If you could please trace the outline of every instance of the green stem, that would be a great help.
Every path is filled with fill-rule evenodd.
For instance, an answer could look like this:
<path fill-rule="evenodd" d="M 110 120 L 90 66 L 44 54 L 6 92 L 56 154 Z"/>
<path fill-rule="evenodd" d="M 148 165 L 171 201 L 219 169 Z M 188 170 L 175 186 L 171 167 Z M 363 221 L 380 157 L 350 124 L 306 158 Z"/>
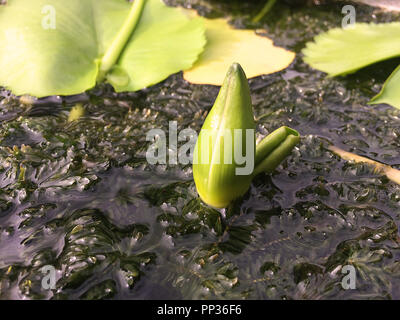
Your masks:
<path fill-rule="evenodd" d="M 271 9 L 273 7 L 277 0 L 268 0 L 264 7 L 263 8 L 256 17 L 253 18 L 252 22 L 255 23 L 259 22 Z"/>
<path fill-rule="evenodd" d="M 270 134 L 266 137 L 256 146 L 255 167 L 253 172 L 253 176 L 255 176 L 262 172 L 270 173 L 289 155 L 296 144 L 300 141 L 300 137 L 299 133 L 295 130 L 285 126 L 283 126 Z"/>
<path fill-rule="evenodd" d="M 122 52 L 133 32 L 140 18 L 146 0 L 135 0 L 132 6 L 128 16 L 123 25 L 114 39 L 111 45 L 107 50 L 100 62 L 100 67 L 98 79 L 99 83 L 106 75 L 110 70 L 117 62 Z"/>

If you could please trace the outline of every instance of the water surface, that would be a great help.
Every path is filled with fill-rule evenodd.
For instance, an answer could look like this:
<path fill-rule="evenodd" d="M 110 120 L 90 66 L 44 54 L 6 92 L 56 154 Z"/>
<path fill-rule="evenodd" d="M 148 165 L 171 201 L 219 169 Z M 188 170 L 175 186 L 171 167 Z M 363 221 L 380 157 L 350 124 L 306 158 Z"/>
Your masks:
<path fill-rule="evenodd" d="M 400 168 L 400 111 L 386 105 L 370 106 L 366 103 L 380 88 L 385 79 L 400 61 L 393 60 L 376 65 L 344 78 L 329 78 L 305 65 L 299 53 L 293 64 L 281 72 L 250 80 L 258 133 L 261 137 L 283 125 L 291 126 L 302 134 L 302 141 L 287 160 L 271 175 L 261 175 L 255 179 L 248 193 L 225 210 L 216 210 L 206 206 L 199 200 L 192 177 L 191 166 L 152 166 L 146 162 L 145 153 L 149 145 L 144 134 L 153 127 L 168 130 L 168 121 L 178 121 L 178 129 L 191 128 L 198 132 L 218 92 L 218 87 L 187 84 L 179 73 L 153 87 L 136 93 L 116 94 L 107 86 L 101 86 L 82 96 L 63 100 L 53 96 L 30 108 L 4 90 L 0 91 L 0 298 L 29 299 L 210 299 L 319 299 L 400 298 L 400 259 L 398 226 L 400 222 L 400 187 L 366 165 L 346 162 L 327 149 L 331 145 Z M 233 15 L 234 26 L 256 28 L 259 33 L 272 37 L 277 45 L 299 52 L 308 40 L 321 31 L 341 24 L 341 6 L 337 4 L 305 7 L 291 7 L 285 4 L 276 5 L 274 13 L 255 26 L 249 20 L 262 7 L 262 3 L 185 1 L 207 16 Z M 368 6 L 357 6 L 357 21 L 385 22 L 399 19 L 394 13 L 384 13 Z M 53 265 L 57 270 L 56 290 L 44 291 L 41 287 L 43 265 Z M 341 268 L 349 263 L 357 269 L 356 290 L 343 290 Z M 68 112 L 77 99 L 83 102 L 87 114 L 77 122 L 67 123 Z"/>

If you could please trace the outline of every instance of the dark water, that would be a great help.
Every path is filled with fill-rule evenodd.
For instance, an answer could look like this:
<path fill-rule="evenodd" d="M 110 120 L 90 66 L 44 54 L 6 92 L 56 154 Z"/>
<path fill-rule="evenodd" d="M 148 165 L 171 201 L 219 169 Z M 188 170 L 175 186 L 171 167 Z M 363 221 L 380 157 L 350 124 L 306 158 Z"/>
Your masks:
<path fill-rule="evenodd" d="M 247 194 L 225 210 L 218 211 L 202 204 L 197 195 L 190 166 L 151 166 L 146 162 L 145 153 L 149 145 L 144 135 L 151 128 L 168 129 L 168 121 L 177 120 L 179 130 L 190 127 L 198 132 L 218 92 L 218 87 L 187 84 L 179 73 L 149 89 L 129 94 L 115 94 L 106 86 L 95 89 L 78 99 L 83 101 L 86 113 L 78 122 L 67 123 L 71 103 L 61 103 L 54 97 L 29 109 L 3 89 L 0 100 L 0 298 L 31 299 L 111 298 L 116 299 L 196 299 L 200 298 L 237 299 L 321 299 L 400 298 L 400 253 L 398 226 L 400 222 L 400 187 L 366 165 L 345 162 L 327 149 L 330 144 L 372 159 L 400 168 L 400 111 L 385 105 L 368 106 L 367 102 L 379 89 L 384 80 L 400 61 L 394 60 L 379 64 L 345 78 L 328 79 L 303 63 L 300 53 L 293 64 L 282 72 L 250 80 L 258 133 L 262 136 L 284 124 L 301 131 L 302 141 L 287 160 L 271 175 L 262 175 L 256 178 Z M 217 17 L 222 12 L 233 13 L 235 26 L 261 28 L 280 45 L 298 52 L 318 32 L 341 24 L 341 6 L 290 7 L 282 3 L 258 25 L 251 25 L 248 20 L 262 7 L 262 3 L 205 3 L 201 1 L 189 1 L 204 14 Z M 360 6 L 357 11 L 359 21 L 394 21 L 397 16 Z M 41 267 L 52 264 L 57 270 L 56 290 L 47 291 L 41 289 Z M 350 264 L 356 268 L 356 290 L 343 290 L 341 267 Z"/>

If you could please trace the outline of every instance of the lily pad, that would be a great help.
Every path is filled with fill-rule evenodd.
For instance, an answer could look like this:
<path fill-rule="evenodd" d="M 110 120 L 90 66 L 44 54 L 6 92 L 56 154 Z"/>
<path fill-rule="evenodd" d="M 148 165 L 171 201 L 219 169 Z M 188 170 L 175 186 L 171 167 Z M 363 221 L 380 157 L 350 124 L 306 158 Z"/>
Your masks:
<path fill-rule="evenodd" d="M 306 48 L 302 51 L 305 56 L 303 60 L 316 69 L 326 72 L 331 76 L 335 76 L 350 73 L 367 66 L 380 61 L 395 57 L 400 55 L 400 22 L 391 22 L 393 23 L 376 24 L 358 23 L 353 26 L 345 29 L 337 28 L 332 29 L 315 37 L 314 42 L 307 43 Z"/>
<path fill-rule="evenodd" d="M 72 0 L 68 1 L 56 0 L 13 0 L 4 6 L 0 6 L 0 77 L 0 84 L 12 90 L 17 95 L 29 94 L 39 97 L 54 95 L 68 95 L 77 94 L 94 87 L 98 78 L 101 59 L 112 43 L 128 16 L 132 6 L 126 0 Z M 117 91 L 138 90 L 163 80 L 169 75 L 191 66 L 202 51 L 205 43 L 204 30 L 200 21 L 195 19 L 191 20 L 176 8 L 170 8 L 163 4 L 161 0 L 146 0 L 139 22 L 130 38 L 120 54 L 116 66 L 111 72 L 109 79 Z M 54 19 L 53 24 L 47 24 L 49 19 Z"/>
<path fill-rule="evenodd" d="M 204 51 L 191 69 L 184 72 L 184 79 L 192 83 L 203 84 L 222 85 L 226 71 L 233 62 L 241 64 L 249 79 L 263 74 L 269 74 L 279 71 L 288 67 L 295 57 L 295 53 L 273 45 L 273 41 L 266 37 L 257 35 L 254 30 L 242 30 L 231 27 L 225 19 L 211 19 L 201 18 L 205 26 L 206 30 L 207 44 Z"/>
<path fill-rule="evenodd" d="M 189 19 L 180 8 L 172 8 L 165 6 L 161 0 L 149 0 L 143 11 L 142 16 L 131 40 L 122 54 L 118 63 L 119 67 L 125 70 L 130 79 L 128 84 L 121 84 L 110 79 L 109 80 L 117 92 L 126 91 L 135 91 L 162 81 L 170 75 L 186 69 L 190 68 L 198 58 L 206 43 L 203 22 L 199 19 Z"/>

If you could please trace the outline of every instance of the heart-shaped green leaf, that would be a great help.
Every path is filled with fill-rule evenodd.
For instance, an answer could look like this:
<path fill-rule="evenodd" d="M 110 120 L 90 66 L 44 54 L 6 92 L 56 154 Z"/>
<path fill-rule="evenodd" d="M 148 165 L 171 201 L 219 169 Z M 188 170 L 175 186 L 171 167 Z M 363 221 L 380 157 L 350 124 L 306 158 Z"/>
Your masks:
<path fill-rule="evenodd" d="M 12 90 L 17 95 L 29 94 L 39 97 L 51 95 L 68 95 L 77 94 L 94 87 L 99 77 L 103 56 L 108 53 L 132 13 L 131 4 L 124 0 L 10 0 L 6 6 L 0 6 L 0 84 Z M 202 51 L 206 41 L 201 21 L 195 19 L 191 20 L 177 8 L 170 8 L 163 4 L 161 0 L 135 0 L 138 8 L 141 1 L 145 6 L 139 10 L 137 26 L 134 22 L 131 27 L 132 34 L 125 32 L 129 36 L 120 48 L 121 52 L 111 52 L 116 57 L 115 66 L 111 70 L 109 80 L 117 91 L 137 90 L 161 81 L 171 74 L 190 67 Z"/>

